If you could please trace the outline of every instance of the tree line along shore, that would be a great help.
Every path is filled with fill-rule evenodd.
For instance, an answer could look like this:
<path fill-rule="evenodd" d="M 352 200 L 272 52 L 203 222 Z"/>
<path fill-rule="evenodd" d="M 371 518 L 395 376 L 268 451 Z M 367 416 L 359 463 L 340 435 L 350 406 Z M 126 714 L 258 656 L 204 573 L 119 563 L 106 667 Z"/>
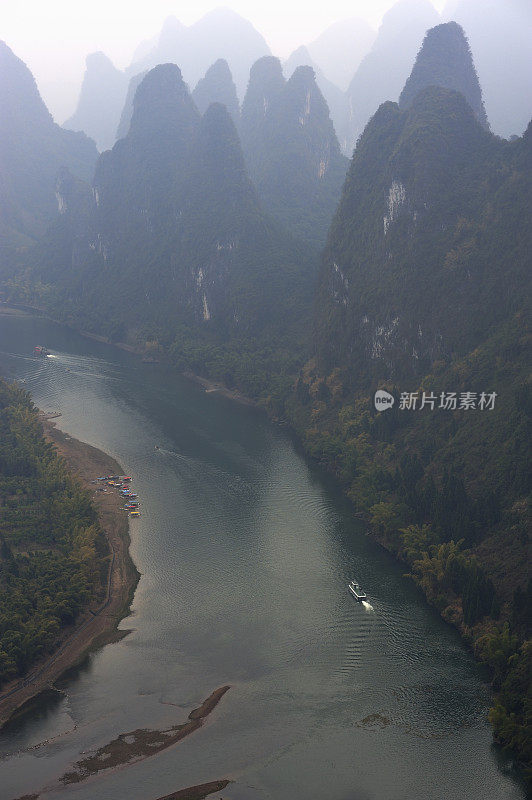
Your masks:
<path fill-rule="evenodd" d="M 111 457 L 95 448 L 64 435 L 46 415 L 40 414 L 27 392 L 17 385 L 0 380 L 0 599 L 0 725 L 5 722 L 53 684 L 60 674 L 83 658 L 90 648 L 126 634 L 115 629 L 126 613 L 139 577 L 129 554 L 129 529 L 117 496 L 103 493 L 91 496 L 90 480 L 103 471 L 118 472 L 121 468 Z"/>

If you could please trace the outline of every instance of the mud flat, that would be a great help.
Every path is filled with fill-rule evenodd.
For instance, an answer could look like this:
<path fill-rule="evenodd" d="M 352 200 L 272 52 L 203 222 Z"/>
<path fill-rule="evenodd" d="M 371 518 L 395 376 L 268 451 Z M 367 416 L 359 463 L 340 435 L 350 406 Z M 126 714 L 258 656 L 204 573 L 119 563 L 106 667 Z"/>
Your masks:
<path fill-rule="evenodd" d="M 61 782 L 65 784 L 77 783 L 99 772 L 135 763 L 158 753 L 179 742 L 201 727 L 206 719 L 216 707 L 225 693 L 229 690 L 230 686 L 226 685 L 217 689 L 197 708 L 191 711 L 186 722 L 177 724 L 165 730 L 141 729 L 122 734 L 104 746 L 100 748 L 92 755 L 75 763 L 73 771 L 67 773 L 61 778 Z M 171 798 L 181 796 L 173 794 L 166 797 Z"/>

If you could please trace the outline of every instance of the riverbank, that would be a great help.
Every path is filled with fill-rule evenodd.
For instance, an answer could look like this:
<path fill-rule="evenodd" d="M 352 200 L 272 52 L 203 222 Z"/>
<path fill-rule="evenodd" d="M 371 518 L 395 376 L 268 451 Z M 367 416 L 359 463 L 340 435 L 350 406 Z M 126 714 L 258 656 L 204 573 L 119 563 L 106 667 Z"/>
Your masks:
<path fill-rule="evenodd" d="M 231 389 L 222 383 L 201 376 L 189 370 L 184 370 L 181 374 L 189 380 L 202 386 L 206 393 L 216 393 L 240 404 L 256 408 L 260 407 L 257 401 L 236 389 Z M 111 341 L 105 336 L 77 328 L 71 328 L 81 335 L 94 341 L 114 347 L 141 357 L 143 363 L 158 364 L 160 360 L 149 355 L 144 348 L 119 341 Z M 66 323 L 49 316 L 46 310 L 37 306 L 4 302 L 0 302 L 0 314 L 18 316 L 36 314 L 57 323 L 70 327 Z"/>
<path fill-rule="evenodd" d="M 248 397 L 239 391 L 230 389 L 222 383 L 205 378 L 185 369 L 182 373 L 184 377 L 200 385 L 205 389 L 206 393 L 216 393 L 238 403 L 252 407 L 259 407 L 256 401 Z"/>
<path fill-rule="evenodd" d="M 55 416 L 40 414 L 45 436 L 55 447 L 59 455 L 63 457 L 71 471 L 78 477 L 85 488 L 91 491 L 96 509 L 109 546 L 110 555 L 105 596 L 103 603 L 96 607 L 91 604 L 79 618 L 76 625 L 66 628 L 56 650 L 48 657 L 36 663 L 29 674 L 6 685 L 0 696 L 0 728 L 34 704 L 37 696 L 53 687 L 54 682 L 67 670 L 81 661 L 89 651 L 127 635 L 127 631 L 118 631 L 117 627 L 122 618 L 126 616 L 138 581 L 139 575 L 129 553 L 130 542 L 128 520 L 120 506 L 120 498 L 114 493 L 95 492 L 91 481 L 97 476 L 103 474 L 120 474 L 123 470 L 115 460 L 105 453 L 62 432 L 50 417 Z"/>

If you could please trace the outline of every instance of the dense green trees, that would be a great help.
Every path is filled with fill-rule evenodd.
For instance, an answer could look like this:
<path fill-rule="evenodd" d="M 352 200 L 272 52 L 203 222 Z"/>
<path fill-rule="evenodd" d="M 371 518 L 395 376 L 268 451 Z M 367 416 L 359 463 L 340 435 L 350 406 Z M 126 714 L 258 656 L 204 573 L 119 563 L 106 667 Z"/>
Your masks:
<path fill-rule="evenodd" d="M 324 254 L 316 301 L 315 360 L 309 360 L 308 328 L 314 281 L 312 255 L 275 225 L 262 211 L 249 178 L 232 119 L 220 105 L 210 106 L 201 120 L 176 67 L 166 64 L 151 71 L 139 86 L 129 135 L 100 159 L 92 192 L 64 174 L 59 189 L 65 212 L 9 288 L 20 297 L 37 299 L 57 316 L 77 326 L 164 352 L 177 367 L 200 373 L 262 400 L 272 416 L 289 418 L 310 454 L 334 472 L 381 542 L 407 564 L 411 577 L 447 620 L 458 626 L 492 668 L 498 697 L 492 716 L 497 738 L 527 758 L 524 676 L 530 663 L 526 556 L 530 472 L 527 460 L 532 421 L 526 298 L 529 286 L 531 129 L 513 143 L 491 136 L 459 93 L 432 86 L 410 98 L 404 109 L 388 101 L 377 111 L 358 142 Z M 53 586 L 49 629 L 42 620 L 40 604 L 33 610 L 42 638 L 30 633 L 30 640 L 46 648 L 57 625 L 73 618 L 93 583 L 97 537 L 81 495 L 71 502 L 49 454 L 38 455 L 24 433 L 35 423 L 22 399 L 8 431 L 12 444 L 0 451 L 9 528 L 1 547 L 5 587 L 17 568 L 29 592 L 34 568 Z M 301 68 L 285 83 L 278 61 L 269 57 L 255 64 L 242 113 L 241 132 L 260 194 L 269 192 L 319 237 L 317 209 L 325 195 L 330 203 L 342 164 L 324 103 L 307 68 Z M 399 409 L 399 394 L 404 393 L 497 392 L 494 409 Z M 21 635 L 0 658 L 8 675 L 28 658 L 22 634 L 33 618 L 29 612 L 14 625 Z M 81 516 L 85 548 L 64 550 L 58 531 L 67 531 L 75 515 Z M 77 553 L 73 598 L 52 569 L 72 552 Z M 397 398 L 392 410 L 377 413 L 370 395 L 381 386 Z M 69 575 L 69 564 L 61 562 L 61 573 Z"/>
<path fill-rule="evenodd" d="M 63 627 L 74 622 L 82 609 L 102 593 L 108 549 L 88 494 L 70 474 L 50 443 L 44 439 L 37 412 L 28 394 L 15 385 L 0 381 L 0 686 L 11 678 L 24 674 L 36 660 L 54 650 Z"/>
<path fill-rule="evenodd" d="M 530 279 L 529 256 L 532 244 L 528 215 L 532 153 L 532 129 L 511 144 L 487 133 L 475 117 L 464 98 L 456 92 L 434 87 L 420 91 L 405 112 L 392 102 L 383 104 L 369 123 L 356 148 L 338 210 L 332 222 L 322 264 L 317 301 L 316 346 L 321 370 L 327 372 L 341 366 L 352 389 L 380 380 L 402 382 L 401 391 L 408 390 L 407 379 L 420 380 L 437 360 L 446 363 L 473 350 L 500 324 L 522 311 Z"/>
<path fill-rule="evenodd" d="M 337 370 L 324 378 L 311 361 L 303 368 L 285 405 L 285 412 L 303 441 L 308 452 L 336 475 L 357 508 L 369 521 L 378 539 L 408 565 L 410 576 L 447 621 L 458 626 L 473 645 L 478 656 L 492 667 L 496 700 L 490 715 L 497 741 L 515 750 L 524 763 L 530 762 L 530 654 L 532 586 L 528 576 L 530 475 L 527 448 L 531 438 L 532 418 L 527 400 L 526 363 L 517 342 L 528 340 L 521 320 L 512 320 L 476 350 L 474 356 L 457 360 L 445 371 L 439 367 L 422 381 L 426 387 L 437 381 L 452 387 L 479 386 L 484 380 L 501 381 L 501 393 L 493 412 L 397 411 L 397 392 L 395 411 L 375 412 L 371 396 L 347 391 Z M 321 387 L 328 386 L 328 397 Z"/>
<path fill-rule="evenodd" d="M 391 102 L 380 107 L 358 143 L 323 258 L 316 308 L 315 360 L 307 362 L 285 407 L 310 452 L 339 477 L 359 511 L 367 517 L 380 541 L 410 566 L 410 575 L 446 619 L 459 627 L 493 669 L 498 701 L 491 716 L 498 740 L 517 749 L 523 761 L 531 757 L 524 745 L 529 732 L 523 675 L 529 662 L 530 622 L 526 619 L 529 541 L 530 457 L 532 426 L 528 320 L 530 229 L 528 218 L 532 156 L 532 128 L 511 144 L 488 134 L 459 94 L 434 87 L 418 93 L 404 112 Z M 497 393 L 492 410 L 434 407 L 400 408 L 400 394 L 407 392 L 440 398 L 441 393 Z M 393 408 L 380 413 L 374 410 L 372 392 L 385 387 L 396 398 Z"/>

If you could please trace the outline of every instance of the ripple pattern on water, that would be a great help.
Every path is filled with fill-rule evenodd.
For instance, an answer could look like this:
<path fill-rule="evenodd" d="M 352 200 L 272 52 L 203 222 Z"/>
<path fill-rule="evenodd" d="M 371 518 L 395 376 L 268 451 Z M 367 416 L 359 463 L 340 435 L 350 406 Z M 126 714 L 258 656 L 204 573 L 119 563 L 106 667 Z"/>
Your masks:
<path fill-rule="evenodd" d="M 89 341 L 43 319 L 0 316 L 0 371 L 23 380 L 41 409 L 61 412 L 60 428 L 111 453 L 131 476 L 142 503 L 142 516 L 131 525 L 132 554 L 142 575 L 129 617 L 120 624 L 132 632 L 119 642 L 95 652 L 64 685 L 65 693 L 0 738 L 0 785 L 7 800 L 48 787 L 45 800 L 148 800 L 185 786 L 231 775 L 236 782 L 224 792 L 235 800 L 324 800 L 439 800 L 451 796 L 479 800 L 520 800 L 522 789 L 499 769 L 486 719 L 488 692 L 481 672 L 456 635 L 422 601 L 397 564 L 368 538 L 344 501 L 297 454 L 289 438 L 253 410 L 241 408 L 186 381 L 162 365 L 145 365 L 129 354 Z M 233 687 L 204 729 L 168 752 L 77 787 L 58 787 L 57 778 L 83 753 L 96 750 L 123 732 L 146 727 L 162 729 L 182 719 L 216 687 L 227 684 Z M 368 594 L 368 606 L 354 601 L 346 587 L 355 576 Z M 47 345 L 53 358 L 36 358 L 31 354 L 36 343 Z"/>

